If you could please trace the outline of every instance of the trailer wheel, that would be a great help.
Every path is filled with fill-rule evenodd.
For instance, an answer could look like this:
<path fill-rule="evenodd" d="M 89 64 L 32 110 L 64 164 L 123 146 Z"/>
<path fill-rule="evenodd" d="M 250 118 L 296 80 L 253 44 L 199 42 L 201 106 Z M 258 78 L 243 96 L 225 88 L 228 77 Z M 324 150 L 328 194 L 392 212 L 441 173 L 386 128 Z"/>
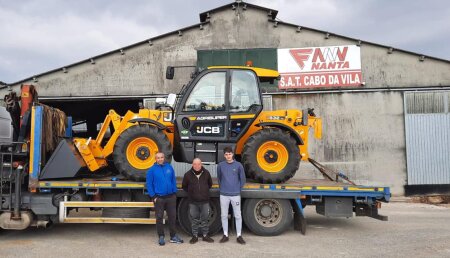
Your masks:
<path fill-rule="evenodd" d="M 242 158 L 245 168 L 247 176 L 261 183 L 282 183 L 293 177 L 299 166 L 300 160 L 299 148 L 292 136 L 278 128 L 265 128 L 252 135 L 245 144 L 242 154 Z"/>
<path fill-rule="evenodd" d="M 159 151 L 165 152 L 166 161 L 170 163 L 172 156 L 171 145 L 169 140 L 165 134 L 154 126 L 146 125 L 137 125 L 128 128 L 119 136 L 114 146 L 113 157 L 115 167 L 120 173 L 128 179 L 139 181 L 145 181 L 147 170 L 155 163 L 155 154 Z"/>
<path fill-rule="evenodd" d="M 275 236 L 283 233 L 292 222 L 293 220 L 293 211 L 289 200 L 283 199 L 246 199 L 243 204 L 243 220 L 246 226 L 255 234 L 263 236 Z"/>
<path fill-rule="evenodd" d="M 210 205 L 209 228 L 209 235 L 213 236 L 218 233 L 222 229 L 220 213 L 220 203 L 218 198 L 210 198 Z M 191 218 L 189 212 L 189 202 L 188 198 L 181 198 L 178 206 L 177 213 L 178 221 L 181 227 L 187 234 L 191 235 L 192 233 Z"/>

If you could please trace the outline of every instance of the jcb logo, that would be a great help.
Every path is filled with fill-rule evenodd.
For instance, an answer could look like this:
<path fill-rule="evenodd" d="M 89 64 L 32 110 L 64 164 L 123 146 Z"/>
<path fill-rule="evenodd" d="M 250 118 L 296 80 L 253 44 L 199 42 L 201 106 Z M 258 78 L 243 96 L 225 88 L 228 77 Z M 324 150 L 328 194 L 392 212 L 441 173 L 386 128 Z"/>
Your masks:
<path fill-rule="evenodd" d="M 197 133 L 200 134 L 219 134 L 220 132 L 220 128 L 218 127 L 205 126 L 203 127 L 197 127 Z"/>

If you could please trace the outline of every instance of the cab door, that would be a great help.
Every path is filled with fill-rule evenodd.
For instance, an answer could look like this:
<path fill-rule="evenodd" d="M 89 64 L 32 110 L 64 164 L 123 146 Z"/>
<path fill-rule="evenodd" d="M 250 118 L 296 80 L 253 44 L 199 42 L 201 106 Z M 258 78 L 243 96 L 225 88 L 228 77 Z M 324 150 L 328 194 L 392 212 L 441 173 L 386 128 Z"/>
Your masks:
<path fill-rule="evenodd" d="M 231 70 L 231 75 L 229 92 L 229 114 L 230 118 L 229 131 L 229 142 L 237 142 L 242 137 L 259 114 L 263 109 L 258 77 L 256 75 L 252 70 L 240 69 Z"/>
<path fill-rule="evenodd" d="M 176 145 L 174 155 L 177 161 L 191 162 L 193 158 L 199 157 L 205 163 L 217 163 L 223 159 L 223 155 L 218 155 L 218 151 L 229 138 L 229 114 L 227 101 L 228 97 L 229 71 L 224 68 L 219 70 L 207 70 L 203 72 L 194 80 L 177 107 L 177 115 L 175 121 L 175 128 L 176 132 L 174 144 Z"/>

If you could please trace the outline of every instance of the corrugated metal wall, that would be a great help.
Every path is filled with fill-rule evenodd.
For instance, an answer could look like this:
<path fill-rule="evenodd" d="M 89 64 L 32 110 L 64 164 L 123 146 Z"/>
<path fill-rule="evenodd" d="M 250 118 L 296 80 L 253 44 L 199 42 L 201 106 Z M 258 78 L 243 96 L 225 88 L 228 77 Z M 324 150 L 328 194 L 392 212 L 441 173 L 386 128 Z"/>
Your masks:
<path fill-rule="evenodd" d="M 450 92 L 444 91 L 438 92 L 408 92 L 404 94 L 405 108 L 405 121 L 406 137 L 407 159 L 408 185 L 439 184 L 450 184 L 450 100 Z"/>

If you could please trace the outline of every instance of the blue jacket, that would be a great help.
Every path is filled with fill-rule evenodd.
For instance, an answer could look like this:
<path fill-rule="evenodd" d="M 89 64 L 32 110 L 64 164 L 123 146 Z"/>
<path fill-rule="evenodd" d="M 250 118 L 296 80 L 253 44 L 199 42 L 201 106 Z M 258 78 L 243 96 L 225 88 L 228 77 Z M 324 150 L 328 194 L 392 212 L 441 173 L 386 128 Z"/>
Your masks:
<path fill-rule="evenodd" d="M 233 160 L 232 164 L 225 161 L 220 162 L 217 167 L 217 176 L 219 184 L 220 192 L 221 195 L 230 196 L 236 196 L 240 195 L 241 189 L 245 186 L 246 180 L 244 169 L 241 163 L 237 161 Z"/>
<path fill-rule="evenodd" d="M 155 162 L 153 166 L 148 170 L 146 177 L 146 184 L 148 193 L 150 197 L 161 196 L 169 195 L 177 192 L 176 179 L 175 173 L 172 166 L 167 162 L 162 165 L 160 165 Z"/>

